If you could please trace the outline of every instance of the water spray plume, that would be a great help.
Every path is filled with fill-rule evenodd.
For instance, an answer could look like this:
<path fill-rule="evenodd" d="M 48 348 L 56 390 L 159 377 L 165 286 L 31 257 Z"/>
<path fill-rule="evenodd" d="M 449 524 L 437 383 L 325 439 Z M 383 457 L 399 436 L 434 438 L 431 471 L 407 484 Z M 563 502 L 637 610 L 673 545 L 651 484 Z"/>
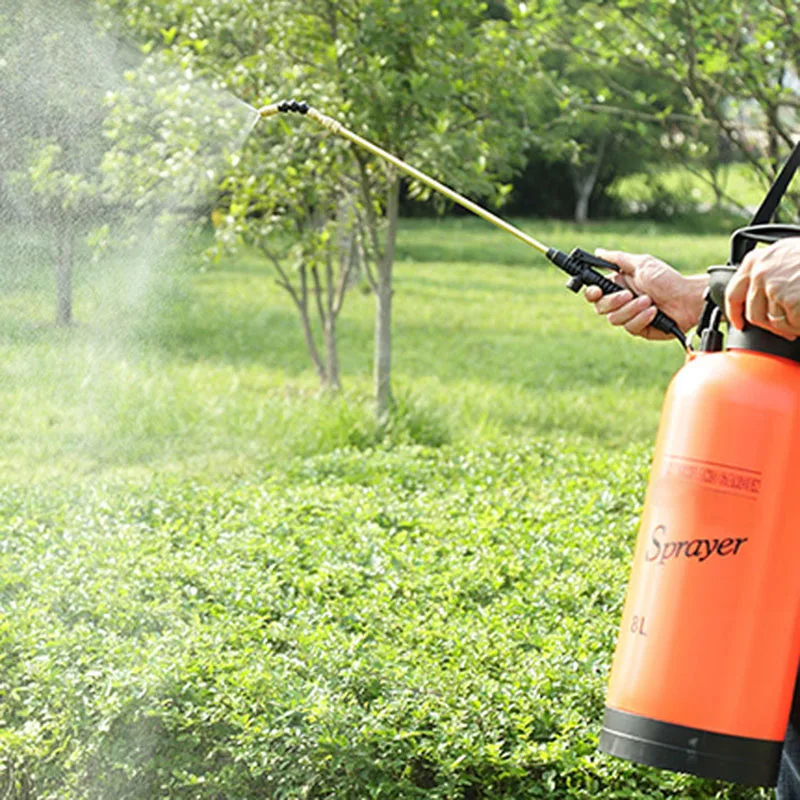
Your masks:
<path fill-rule="evenodd" d="M 604 294 L 616 293 L 626 288 L 598 272 L 597 268 L 618 271 L 618 266 L 579 248 L 575 248 L 568 254 L 542 243 L 496 215 L 425 173 L 347 128 L 343 124 L 306 103 L 295 100 L 287 100 L 267 105 L 258 110 L 259 117 L 265 119 L 281 113 L 296 113 L 309 117 L 336 135 L 340 136 L 390 163 L 403 172 L 543 254 L 555 265 L 571 276 L 566 287 L 576 293 L 585 286 L 598 286 Z M 675 321 L 659 310 L 650 326 L 675 337 L 686 351 L 691 350 L 687 340 Z"/>

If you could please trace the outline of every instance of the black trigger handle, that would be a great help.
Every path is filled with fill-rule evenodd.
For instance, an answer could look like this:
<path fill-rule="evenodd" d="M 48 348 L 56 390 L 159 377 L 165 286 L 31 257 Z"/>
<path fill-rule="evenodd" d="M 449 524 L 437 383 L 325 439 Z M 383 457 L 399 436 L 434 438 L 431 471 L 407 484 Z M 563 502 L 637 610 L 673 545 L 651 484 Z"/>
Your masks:
<path fill-rule="evenodd" d="M 579 248 L 573 249 L 569 255 L 551 247 L 546 254 L 548 259 L 571 276 L 567 284 L 567 288 L 576 293 L 584 286 L 598 286 L 604 295 L 616 293 L 627 288 L 618 284 L 595 269 L 606 269 L 618 272 L 619 266 Z M 663 332 L 676 337 L 685 349 L 687 345 L 685 337 L 676 322 L 669 316 L 658 310 L 651 326 Z"/>

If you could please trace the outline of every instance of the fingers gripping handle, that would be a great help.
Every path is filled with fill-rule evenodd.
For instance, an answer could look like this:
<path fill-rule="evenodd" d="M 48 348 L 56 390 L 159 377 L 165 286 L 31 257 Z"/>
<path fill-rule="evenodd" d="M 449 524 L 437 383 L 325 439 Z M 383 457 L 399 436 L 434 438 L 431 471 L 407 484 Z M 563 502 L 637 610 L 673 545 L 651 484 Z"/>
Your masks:
<path fill-rule="evenodd" d="M 569 255 L 554 248 L 550 248 L 546 254 L 548 259 L 557 266 L 572 276 L 566 285 L 572 291 L 577 292 L 584 286 L 598 286 L 604 294 L 611 294 L 621 291 L 626 288 L 616 283 L 594 269 L 594 267 L 619 271 L 619 266 L 591 254 L 579 248 L 575 248 Z M 688 348 L 686 338 L 675 321 L 669 316 L 658 310 L 651 326 L 665 333 L 675 336 L 684 348 Z"/>

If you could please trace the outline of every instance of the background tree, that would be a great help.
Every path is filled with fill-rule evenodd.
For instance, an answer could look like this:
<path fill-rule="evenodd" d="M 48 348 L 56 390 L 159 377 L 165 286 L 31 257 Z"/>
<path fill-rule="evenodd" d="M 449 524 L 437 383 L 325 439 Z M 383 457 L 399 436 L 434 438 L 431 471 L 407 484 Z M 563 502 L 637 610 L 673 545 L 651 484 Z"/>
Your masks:
<path fill-rule="evenodd" d="M 505 21 L 488 19 L 485 6 L 460 0 L 448 0 L 433 7 L 423 0 L 399 3 L 388 0 L 280 0 L 266 8 L 250 6 L 237 12 L 227 3 L 162 3 L 153 15 L 144 14 L 144 4 L 125 3 L 128 24 L 151 35 L 155 26 L 172 34 L 172 48 L 194 43 L 199 69 L 218 75 L 239 96 L 255 104 L 293 95 L 303 97 L 363 135 L 470 194 L 487 196 L 499 191 L 498 179 L 510 177 L 512 168 L 520 164 L 525 125 L 514 88 L 520 84 L 524 63 L 512 28 Z M 352 149 L 353 179 L 359 184 L 359 200 L 354 206 L 365 273 L 376 298 L 374 376 L 377 411 L 383 417 L 391 406 L 391 327 L 394 261 L 401 187 L 401 177 L 390 167 Z M 292 139 L 309 135 L 308 126 L 295 119 L 294 130 L 286 135 L 284 147 L 297 153 Z M 428 197 L 427 189 L 411 184 L 410 191 L 414 197 Z M 344 152 L 352 148 L 343 141 L 331 141 L 328 146 Z M 283 214 L 304 213 L 286 205 Z M 231 194 L 226 200 L 231 206 L 241 200 Z M 227 215 L 239 220 L 249 212 Z M 307 177 L 300 168 L 292 177 Z M 244 181 L 233 181 L 230 186 L 244 185 Z"/>
<path fill-rule="evenodd" d="M 547 2 L 520 5 L 514 9 L 514 23 L 526 33 L 526 57 L 529 64 L 524 96 L 532 123 L 532 150 L 526 170 L 541 182 L 542 160 L 561 176 L 561 181 L 550 181 L 553 198 L 552 211 L 564 215 L 567 195 L 571 200 L 573 217 L 579 224 L 588 220 L 591 200 L 599 201 L 614 181 L 629 174 L 644 171 L 653 163 L 664 165 L 663 137 L 671 128 L 669 117 L 686 112 L 687 101 L 672 83 L 656 74 L 630 70 L 610 58 L 594 58 L 577 33 L 568 30 L 562 10 Z M 596 23 L 601 31 L 605 23 L 599 18 Z M 647 107 L 647 114 L 640 113 L 642 107 Z M 530 209 L 542 214 L 543 209 Z"/>
<path fill-rule="evenodd" d="M 348 153 L 330 146 L 322 129 L 311 129 L 299 135 L 284 123 L 275 122 L 260 129 L 223 183 L 225 216 L 219 220 L 218 239 L 221 245 L 234 247 L 242 240 L 257 247 L 273 264 L 279 285 L 288 292 L 298 312 L 308 353 L 323 388 L 336 391 L 341 387 L 337 333 L 337 323 L 347 291 L 357 277 L 361 261 L 356 222 L 357 187 L 348 177 Z M 318 345 L 315 329 L 321 330 L 322 346 Z"/>
<path fill-rule="evenodd" d="M 320 128 L 310 128 L 298 135 L 288 120 L 272 120 L 257 127 L 247 140 L 241 134 L 227 161 L 228 172 L 214 196 L 214 218 L 220 248 L 238 247 L 243 241 L 261 251 L 275 267 L 278 284 L 288 292 L 298 312 L 309 357 L 324 389 L 340 388 L 337 322 L 360 255 L 354 227 L 353 184 L 346 181 L 347 152 L 327 146 L 328 135 Z M 194 126 L 204 119 L 206 129 L 220 133 L 217 116 L 227 119 L 223 139 L 236 140 L 236 126 L 246 134 L 257 120 L 254 110 L 235 98 L 246 98 L 257 106 L 266 92 L 264 79 L 291 73 L 285 53 L 268 46 L 276 36 L 271 28 L 251 26 L 251 17 L 214 5 L 205 11 L 194 4 L 161 3 L 158 14 L 138 14 L 135 4 L 127 7 L 128 21 L 139 35 L 154 37 L 144 48 L 150 55 L 133 80 L 144 90 L 143 98 L 115 98 L 118 145 L 107 169 L 121 187 L 129 185 L 144 195 L 172 190 L 177 178 L 163 163 L 180 164 L 183 144 L 197 138 Z M 192 94 L 158 91 L 156 109 L 147 113 L 148 86 L 158 72 L 184 73 Z M 153 140 L 152 117 L 170 128 Z M 180 79 L 156 77 L 155 85 L 179 86 Z M 192 160 L 208 165 L 209 153 L 195 150 Z M 197 195 L 199 186 L 187 185 L 181 193 L 189 198 Z M 165 160 L 164 143 L 168 139 L 173 156 Z M 185 179 L 193 172 L 179 167 L 178 172 Z M 205 39 L 210 32 L 225 30 L 221 35 Z M 325 90 L 321 85 L 317 90 L 324 104 Z M 131 102 L 137 107 L 134 115 L 128 111 Z M 194 107 L 181 110 L 179 106 L 188 102 Z M 150 154 L 141 157 L 143 143 Z M 235 96 L 226 88 L 235 85 Z M 142 124 L 130 126 L 131 118 Z"/>
<path fill-rule="evenodd" d="M 453 0 L 433 6 L 420 0 L 398 3 L 388 0 L 352 1 L 309 0 L 279 4 L 276 30 L 283 48 L 293 56 L 297 91 L 315 102 L 317 86 L 328 83 L 331 96 L 326 111 L 381 146 L 472 194 L 487 195 L 497 190 L 498 172 L 507 178 L 518 157 L 523 134 L 513 89 L 520 65 L 513 37 L 507 23 L 487 21 L 484 6 Z M 402 177 L 384 163 L 373 160 L 364 152 L 352 149 L 361 195 L 356 207 L 367 277 L 376 299 L 374 372 L 377 414 L 386 414 L 391 403 L 391 328 L 394 261 Z M 427 189 L 411 184 L 411 196 L 427 197 Z"/>
<path fill-rule="evenodd" d="M 3 155 L 5 202 L 16 218 L 24 220 L 36 237 L 50 238 L 54 268 L 57 325 L 69 325 L 73 319 L 73 279 L 79 243 L 107 212 L 97 193 L 98 168 L 107 144 L 102 135 L 104 92 L 114 87 L 115 65 L 121 64 L 125 56 L 116 42 L 96 32 L 83 4 L 67 0 L 62 4 L 47 0 L 32 0 L 23 4 L 6 4 L 0 11 L 0 50 L 3 64 L 0 74 L 0 95 L 3 108 L 3 123 L 0 127 L 0 151 Z"/>
<path fill-rule="evenodd" d="M 667 104 L 654 106 L 651 94 L 631 94 L 607 78 L 603 91 L 605 101 L 601 107 L 570 87 L 564 87 L 572 102 L 588 110 L 635 120 L 668 123 L 672 135 L 668 142 L 680 141 L 692 147 L 691 156 L 709 156 L 717 164 L 716 154 L 737 157 L 767 184 L 794 140 L 797 128 L 800 19 L 793 5 L 783 0 L 736 0 L 722 5 L 712 0 L 628 0 L 624 3 L 539 0 L 526 6 L 523 14 L 531 24 L 546 19 L 552 30 L 552 41 L 601 76 L 609 77 L 614 69 L 671 85 Z M 676 149 L 685 156 L 684 145 Z"/>

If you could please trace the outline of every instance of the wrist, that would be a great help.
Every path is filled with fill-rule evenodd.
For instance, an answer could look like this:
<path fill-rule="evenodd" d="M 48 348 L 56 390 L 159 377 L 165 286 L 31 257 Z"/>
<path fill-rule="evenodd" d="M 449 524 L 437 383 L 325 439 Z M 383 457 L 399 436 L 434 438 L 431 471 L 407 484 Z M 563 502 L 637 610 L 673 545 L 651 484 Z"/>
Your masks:
<path fill-rule="evenodd" d="M 705 293 L 709 283 L 709 276 L 705 273 L 695 275 L 685 276 L 682 297 L 682 307 L 685 309 L 686 319 L 680 322 L 682 330 L 688 330 L 696 325 L 702 313 Z"/>

